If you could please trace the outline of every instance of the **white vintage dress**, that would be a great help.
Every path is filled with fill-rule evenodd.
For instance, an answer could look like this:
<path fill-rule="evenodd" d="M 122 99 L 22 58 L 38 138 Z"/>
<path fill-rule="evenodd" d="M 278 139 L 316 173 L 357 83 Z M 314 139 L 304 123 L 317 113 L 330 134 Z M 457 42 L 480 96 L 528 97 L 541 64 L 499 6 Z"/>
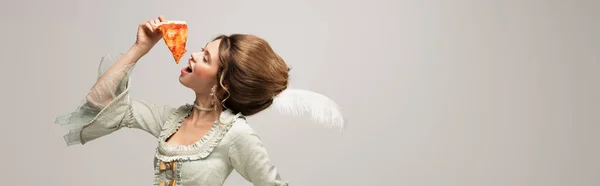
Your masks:
<path fill-rule="evenodd" d="M 56 123 L 66 126 L 71 130 L 64 138 L 68 145 L 83 144 L 116 131 L 124 127 L 144 130 L 157 138 L 157 147 L 154 160 L 154 185 L 165 186 L 221 186 L 234 169 L 247 180 L 258 186 L 289 185 L 281 179 L 275 167 L 270 161 L 266 150 L 256 132 L 247 124 L 244 116 L 227 110 L 223 111 L 220 117 L 222 124 L 215 123 L 208 133 L 195 143 L 191 145 L 171 145 L 166 143 L 166 139 L 177 131 L 185 117 L 189 115 L 194 106 L 187 104 L 176 108 L 163 105 L 158 105 L 131 99 L 129 93 L 130 80 L 129 75 L 135 65 L 130 65 L 108 72 L 107 77 L 97 83 L 92 89 L 81 106 L 74 112 L 68 115 L 57 118 Z M 103 69 L 111 65 L 121 55 L 110 55 L 102 58 L 98 78 L 104 73 Z"/>

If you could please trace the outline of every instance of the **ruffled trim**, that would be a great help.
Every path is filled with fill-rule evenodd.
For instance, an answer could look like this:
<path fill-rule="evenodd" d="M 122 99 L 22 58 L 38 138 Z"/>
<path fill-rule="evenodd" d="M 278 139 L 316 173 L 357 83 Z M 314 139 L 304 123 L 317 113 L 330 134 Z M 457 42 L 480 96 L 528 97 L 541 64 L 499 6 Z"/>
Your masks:
<path fill-rule="evenodd" d="M 221 124 L 216 121 L 208 132 L 199 140 L 195 143 L 190 145 L 171 145 L 166 142 L 166 139 L 174 134 L 180 128 L 183 121 L 190 113 L 192 109 L 192 105 L 188 104 L 181 107 L 167 122 L 164 129 L 158 139 L 160 141 L 156 151 L 156 158 L 164 162 L 179 161 L 190 161 L 203 159 L 209 156 L 219 143 L 236 120 L 238 118 L 242 117 L 241 113 L 235 114 L 231 113 L 228 109 L 222 112 L 220 118 Z"/>
<path fill-rule="evenodd" d="M 85 100 L 75 111 L 69 114 L 61 116 L 57 116 L 54 123 L 59 125 L 67 129 L 69 131 L 62 137 L 68 146 L 79 144 L 83 144 L 81 138 L 80 133 L 84 127 L 88 125 L 97 117 L 100 112 L 96 109 L 92 108 L 87 105 Z"/>

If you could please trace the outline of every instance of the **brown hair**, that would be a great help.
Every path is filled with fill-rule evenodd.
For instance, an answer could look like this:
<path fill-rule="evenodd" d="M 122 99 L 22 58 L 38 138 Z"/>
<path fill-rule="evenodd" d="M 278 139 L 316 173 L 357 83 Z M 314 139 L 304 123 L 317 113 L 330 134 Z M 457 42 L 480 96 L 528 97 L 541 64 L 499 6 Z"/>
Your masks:
<path fill-rule="evenodd" d="M 224 35 L 217 36 L 213 41 L 221 39 L 220 43 L 219 52 L 220 67 L 217 73 L 217 81 L 218 83 L 217 94 L 222 106 L 226 109 L 230 109 L 235 113 L 240 113 L 246 116 L 255 114 L 269 107 L 272 103 L 274 97 L 287 88 L 289 75 L 288 74 L 289 69 L 283 59 L 277 54 L 273 50 L 267 42 L 261 38 L 253 35 L 241 34 L 233 34 L 228 36 Z"/>

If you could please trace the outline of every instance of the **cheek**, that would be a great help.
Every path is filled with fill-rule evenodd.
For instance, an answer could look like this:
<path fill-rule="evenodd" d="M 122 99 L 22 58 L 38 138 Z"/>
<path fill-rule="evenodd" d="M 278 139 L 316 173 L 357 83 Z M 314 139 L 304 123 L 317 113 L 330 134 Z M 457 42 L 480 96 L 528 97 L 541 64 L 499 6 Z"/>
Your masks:
<path fill-rule="evenodd" d="M 194 76 L 199 78 L 204 79 L 214 78 L 216 75 L 217 70 L 207 65 L 197 65 L 194 70 L 193 72 Z"/>

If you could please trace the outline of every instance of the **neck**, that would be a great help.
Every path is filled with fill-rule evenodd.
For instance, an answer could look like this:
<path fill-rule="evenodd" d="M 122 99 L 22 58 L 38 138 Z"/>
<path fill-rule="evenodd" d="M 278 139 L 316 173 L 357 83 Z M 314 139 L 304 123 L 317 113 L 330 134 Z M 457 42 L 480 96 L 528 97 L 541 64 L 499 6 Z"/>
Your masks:
<path fill-rule="evenodd" d="M 211 103 L 211 99 L 209 95 L 202 95 L 198 94 L 196 95 L 196 99 L 194 102 L 194 107 L 191 113 L 190 118 L 193 124 L 194 123 L 205 123 L 204 121 L 211 123 L 217 119 L 219 113 L 216 107 Z"/>

